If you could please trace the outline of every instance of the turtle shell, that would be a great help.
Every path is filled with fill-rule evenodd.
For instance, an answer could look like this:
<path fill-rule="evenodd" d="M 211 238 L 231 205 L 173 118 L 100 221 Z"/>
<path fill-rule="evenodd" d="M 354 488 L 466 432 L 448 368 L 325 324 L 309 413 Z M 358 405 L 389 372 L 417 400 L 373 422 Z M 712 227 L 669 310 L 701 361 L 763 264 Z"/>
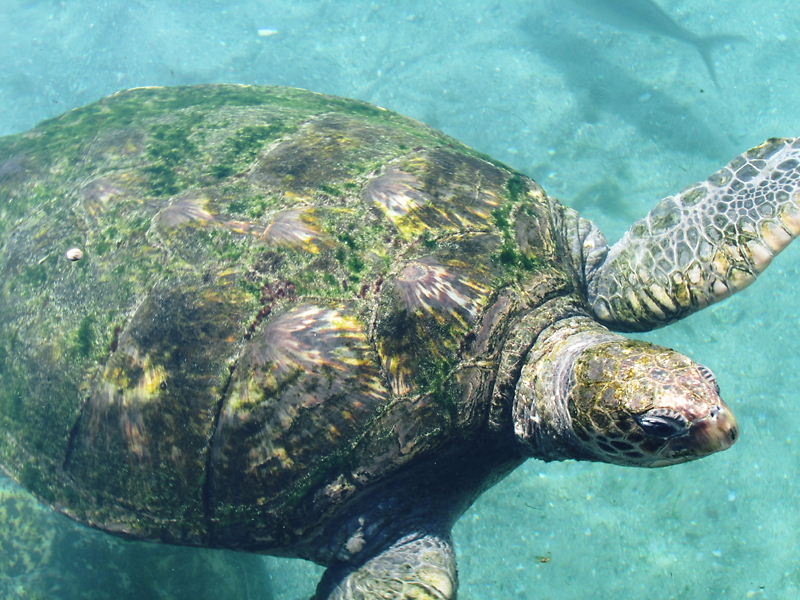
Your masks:
<path fill-rule="evenodd" d="M 186 544 L 268 550 L 292 547 L 363 491 L 450 442 L 486 428 L 502 342 L 515 315 L 572 285 L 551 230 L 551 202 L 534 182 L 415 121 L 371 105 L 294 89 L 216 85 L 129 90 L 41 124 L 30 132 L 0 139 L 0 378 L 0 462 L 9 474 L 51 505 L 90 525 L 134 537 Z"/>

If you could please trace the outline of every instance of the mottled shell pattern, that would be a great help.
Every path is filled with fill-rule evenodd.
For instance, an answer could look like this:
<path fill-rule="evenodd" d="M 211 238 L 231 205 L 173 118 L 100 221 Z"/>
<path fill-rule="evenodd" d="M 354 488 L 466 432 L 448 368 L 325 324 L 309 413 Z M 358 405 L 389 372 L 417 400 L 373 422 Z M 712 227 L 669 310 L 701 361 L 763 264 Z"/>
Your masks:
<path fill-rule="evenodd" d="M 286 546 L 321 525 L 342 501 L 481 422 L 473 407 L 488 400 L 508 323 L 546 297 L 571 291 L 571 274 L 560 264 L 551 226 L 551 203 L 536 184 L 418 122 L 366 104 L 291 89 L 238 86 L 133 89 L 44 123 L 31 132 L 0 139 L 0 241 L 3 251 L 0 284 L 0 461 L 11 475 L 49 503 L 90 524 L 138 538 L 262 550 Z"/>

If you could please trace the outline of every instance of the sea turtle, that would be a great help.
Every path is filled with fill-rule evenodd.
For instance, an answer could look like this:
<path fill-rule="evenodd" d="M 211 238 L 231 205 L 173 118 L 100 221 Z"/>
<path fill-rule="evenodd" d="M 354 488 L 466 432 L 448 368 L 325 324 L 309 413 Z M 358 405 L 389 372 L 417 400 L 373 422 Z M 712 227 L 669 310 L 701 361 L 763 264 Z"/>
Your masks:
<path fill-rule="evenodd" d="M 549 196 L 529 178 L 414 120 L 368 104 L 290 88 L 207 85 L 127 90 L 0 141 L 0 377 L 0 461 L 8 473 L 48 504 L 93 527 L 139 539 L 303 557 L 329 567 L 317 589 L 318 599 L 397 598 L 454 599 L 458 582 L 450 528 L 477 496 L 530 456 L 546 461 L 572 459 L 651 467 L 685 462 L 730 447 L 738 429 L 709 369 L 674 351 L 611 332 L 653 329 L 688 315 L 748 285 L 799 231 L 800 140 L 772 139 L 742 154 L 707 180 L 666 198 L 610 248 L 598 228 Z"/>

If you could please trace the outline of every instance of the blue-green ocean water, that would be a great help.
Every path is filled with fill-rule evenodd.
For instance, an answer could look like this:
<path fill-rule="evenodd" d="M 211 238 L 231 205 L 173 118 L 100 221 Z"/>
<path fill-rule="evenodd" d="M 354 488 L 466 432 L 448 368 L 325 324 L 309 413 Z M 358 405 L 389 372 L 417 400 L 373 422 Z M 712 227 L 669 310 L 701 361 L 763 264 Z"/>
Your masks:
<path fill-rule="evenodd" d="M 663 196 L 703 178 L 738 153 L 770 136 L 800 136 L 800 12 L 786 0 L 657 0 L 679 26 L 697 34 L 735 34 L 743 37 L 712 52 L 718 86 L 694 46 L 672 38 L 661 24 L 636 18 L 630 0 L 594 0 L 594 12 L 579 0 L 315 0 L 110 0 L 104 1 L 0 0 L 0 135 L 23 131 L 44 119 L 126 87 L 211 82 L 285 84 L 364 99 L 419 118 L 536 178 L 546 189 L 597 222 L 613 240 Z M 738 414 L 742 437 L 730 451 L 693 463 L 652 471 L 583 463 L 528 463 L 481 498 L 455 528 L 462 599 L 800 599 L 800 318 L 800 244 L 781 255 L 752 289 L 646 338 L 681 350 L 715 370 L 725 398 Z M 6 480 L 0 487 L 0 598 L 227 598 L 300 600 L 310 597 L 321 568 L 299 561 L 118 542 L 27 503 Z"/>

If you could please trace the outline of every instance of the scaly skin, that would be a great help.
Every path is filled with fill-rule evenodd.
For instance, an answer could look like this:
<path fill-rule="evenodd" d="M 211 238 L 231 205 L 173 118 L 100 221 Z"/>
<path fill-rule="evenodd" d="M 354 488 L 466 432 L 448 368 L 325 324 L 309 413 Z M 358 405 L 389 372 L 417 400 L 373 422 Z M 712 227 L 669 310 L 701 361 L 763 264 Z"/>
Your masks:
<path fill-rule="evenodd" d="M 624 331 L 653 329 L 687 316 L 748 286 L 800 232 L 800 138 L 790 139 L 771 139 L 739 156 L 709 178 L 659 202 L 645 218 L 634 224 L 625 236 L 612 246 L 604 260 L 585 264 L 588 299 L 597 318 L 614 329 Z M 589 245 L 603 247 L 595 235 Z"/>
<path fill-rule="evenodd" d="M 316 598 L 323 600 L 449 600 L 456 597 L 457 577 L 455 555 L 449 534 L 435 534 L 426 532 L 409 535 L 394 542 L 390 547 L 367 561 L 340 581 L 331 591 L 327 589 L 326 580 L 322 582 Z"/>
<path fill-rule="evenodd" d="M 739 434 L 731 411 L 719 396 L 719 389 L 709 369 L 674 351 L 641 341 L 631 340 L 611 332 L 591 318 L 576 315 L 557 322 L 540 334 L 521 373 L 514 402 L 514 422 L 516 434 L 532 456 L 545 460 L 577 459 L 602 461 L 627 466 L 658 467 L 692 460 L 731 447 Z"/>

